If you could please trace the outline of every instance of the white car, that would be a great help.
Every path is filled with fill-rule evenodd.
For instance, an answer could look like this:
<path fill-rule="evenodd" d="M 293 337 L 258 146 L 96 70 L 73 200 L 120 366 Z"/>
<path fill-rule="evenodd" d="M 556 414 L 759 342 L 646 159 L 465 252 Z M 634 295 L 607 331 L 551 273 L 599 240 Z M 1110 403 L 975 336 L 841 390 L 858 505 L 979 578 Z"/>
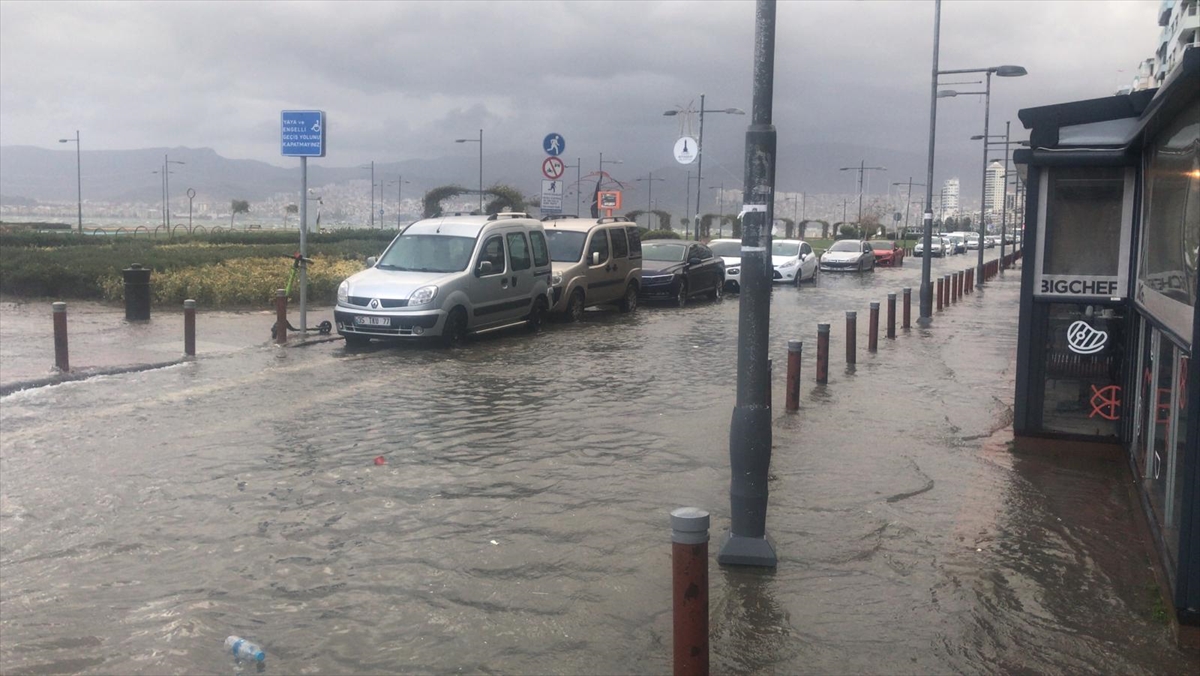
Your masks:
<path fill-rule="evenodd" d="M 931 238 L 931 255 L 944 258 L 946 251 L 939 236 L 935 236 Z M 914 256 L 924 256 L 924 245 L 923 240 L 918 240 L 914 248 Z"/>
<path fill-rule="evenodd" d="M 873 249 L 865 240 L 840 240 L 833 243 L 830 248 L 820 257 L 820 268 L 824 270 L 852 270 L 860 272 L 867 270 L 875 271 L 875 257 Z"/>
<path fill-rule="evenodd" d="M 798 284 L 806 280 L 815 280 L 818 273 L 819 263 L 810 245 L 802 240 L 794 240 L 781 239 L 772 241 L 772 249 L 773 281 L 787 283 Z"/>
<path fill-rule="evenodd" d="M 721 258 L 725 264 L 725 289 L 734 292 L 740 291 L 741 245 L 741 240 L 735 239 L 716 239 L 709 242 L 709 247 L 715 255 Z"/>

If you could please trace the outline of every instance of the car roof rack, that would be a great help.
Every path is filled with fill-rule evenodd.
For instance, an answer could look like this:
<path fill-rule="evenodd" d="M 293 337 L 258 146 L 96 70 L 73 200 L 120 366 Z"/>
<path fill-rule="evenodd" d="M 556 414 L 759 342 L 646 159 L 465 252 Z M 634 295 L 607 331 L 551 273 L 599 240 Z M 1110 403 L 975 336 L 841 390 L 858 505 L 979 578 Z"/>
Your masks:
<path fill-rule="evenodd" d="M 571 219 L 577 219 L 581 217 L 575 215 L 568 215 L 564 214 L 556 215 L 552 214 L 543 216 L 540 220 L 544 222 L 556 220 Z"/>
<path fill-rule="evenodd" d="M 627 217 L 621 216 L 615 216 L 613 217 L 606 217 L 600 218 L 597 222 L 601 224 L 617 222 L 632 222 Z"/>
<path fill-rule="evenodd" d="M 501 216 L 514 218 L 528 218 L 527 214 L 523 212 L 500 212 L 498 213 L 492 214 L 488 217 L 487 221 L 497 221 Z"/>

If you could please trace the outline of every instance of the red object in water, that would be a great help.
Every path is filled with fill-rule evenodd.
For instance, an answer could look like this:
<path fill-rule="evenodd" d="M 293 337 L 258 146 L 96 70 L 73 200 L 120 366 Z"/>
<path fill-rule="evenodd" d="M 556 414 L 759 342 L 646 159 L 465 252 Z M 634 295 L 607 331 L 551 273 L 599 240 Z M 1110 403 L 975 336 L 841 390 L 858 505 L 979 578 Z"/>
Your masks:
<path fill-rule="evenodd" d="M 377 456 L 374 460 L 374 464 L 378 466 L 379 465 L 383 465 L 387 462 L 385 456 Z"/>

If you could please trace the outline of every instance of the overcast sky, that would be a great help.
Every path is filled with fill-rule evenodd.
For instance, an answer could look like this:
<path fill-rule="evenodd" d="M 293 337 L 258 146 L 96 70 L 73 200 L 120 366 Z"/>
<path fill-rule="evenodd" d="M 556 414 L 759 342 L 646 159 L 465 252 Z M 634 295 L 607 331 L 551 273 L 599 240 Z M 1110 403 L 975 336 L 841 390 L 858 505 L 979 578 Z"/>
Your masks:
<path fill-rule="evenodd" d="M 329 119 L 328 167 L 475 153 L 475 148 L 452 143 L 484 130 L 487 153 L 540 152 L 541 137 L 554 130 L 566 137 L 567 156 L 624 158 L 629 175 L 669 164 L 679 124 L 661 112 L 707 95 L 708 107 L 750 109 L 754 2 L 737 2 L 143 2 L 121 3 L 16 2 L 0 1 L 0 144 L 60 147 L 55 141 L 80 129 L 85 150 L 169 146 L 210 147 L 225 156 L 292 165 L 279 156 L 279 111 L 296 108 L 323 108 Z M 841 2 L 779 2 L 773 114 L 781 147 L 842 143 L 909 151 L 922 158 L 919 166 L 891 168 L 890 176 L 924 175 L 933 15 L 933 1 Z M 972 68 L 1011 63 L 1026 66 L 1028 77 L 992 80 L 992 130 L 1000 129 L 1023 107 L 1111 95 L 1155 49 L 1157 1 L 974 1 L 944 1 L 941 30 L 941 68 Z M 966 139 L 982 131 L 983 97 L 960 97 L 939 103 L 939 161 L 954 167 L 979 156 L 978 144 Z M 705 116 L 706 176 L 717 171 L 740 176 L 743 134 L 749 117 Z"/>

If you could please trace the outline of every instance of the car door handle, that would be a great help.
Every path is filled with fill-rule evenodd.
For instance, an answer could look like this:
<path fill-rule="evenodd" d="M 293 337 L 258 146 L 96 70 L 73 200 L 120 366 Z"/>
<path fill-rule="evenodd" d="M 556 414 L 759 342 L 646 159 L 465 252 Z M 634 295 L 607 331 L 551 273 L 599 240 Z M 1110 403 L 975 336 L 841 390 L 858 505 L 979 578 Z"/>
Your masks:
<path fill-rule="evenodd" d="M 518 278 L 515 276 L 513 276 L 511 282 L 512 280 L 512 284 L 514 287 L 516 286 L 518 282 Z"/>
<path fill-rule="evenodd" d="M 500 284 L 502 288 L 507 289 L 509 285 L 509 282 L 507 278 L 503 278 L 500 280 Z"/>

